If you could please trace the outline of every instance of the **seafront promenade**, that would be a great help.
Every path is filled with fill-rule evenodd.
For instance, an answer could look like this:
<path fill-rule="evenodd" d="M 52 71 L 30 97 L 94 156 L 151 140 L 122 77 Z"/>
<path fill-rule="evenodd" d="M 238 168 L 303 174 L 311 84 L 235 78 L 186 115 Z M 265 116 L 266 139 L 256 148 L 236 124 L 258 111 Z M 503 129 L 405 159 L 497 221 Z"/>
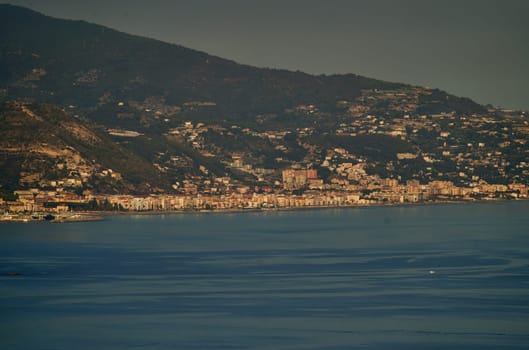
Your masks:
<path fill-rule="evenodd" d="M 191 207 L 176 209 L 158 209 L 128 210 L 103 210 L 55 213 L 51 212 L 29 213 L 5 213 L 0 216 L 0 223 L 14 222 L 19 223 L 41 222 L 56 223 L 64 223 L 102 221 L 108 216 L 131 215 L 150 215 L 183 214 L 232 213 L 244 213 L 274 211 L 288 211 L 311 210 L 341 208 L 393 207 L 398 206 L 427 206 L 447 204 L 461 204 L 491 202 L 520 201 L 527 201 L 528 198 L 507 199 L 491 198 L 487 198 L 482 200 L 438 200 L 434 201 L 410 202 L 373 202 L 349 204 L 344 203 L 337 205 L 305 205 L 283 206 L 249 207 L 217 208 L 195 208 Z"/>
<path fill-rule="evenodd" d="M 36 222 L 51 222 L 55 223 L 78 222 L 95 221 L 99 221 L 105 219 L 98 213 L 91 212 L 89 213 L 69 213 L 53 214 L 48 212 L 44 213 L 18 213 L 14 214 L 6 213 L 4 215 L 0 215 L 0 222 L 19 222 L 23 223 Z"/>
<path fill-rule="evenodd" d="M 427 184 L 421 184 L 416 181 L 409 181 L 402 185 L 395 180 L 385 179 L 361 187 L 344 190 L 332 190 L 306 188 L 293 190 L 283 188 L 251 189 L 246 186 L 234 187 L 221 193 L 198 192 L 192 193 L 160 194 L 101 194 L 85 191 L 81 194 L 67 192 L 47 191 L 36 189 L 14 191 L 13 196 L 16 200 L 6 201 L 0 200 L 0 221 L 20 222 L 39 221 L 64 222 L 98 220 L 102 218 L 94 214 L 106 213 L 149 213 L 219 211 L 280 210 L 298 209 L 419 204 L 430 204 L 452 202 L 468 202 L 510 200 L 523 200 L 529 198 L 527 185 L 513 183 L 508 185 L 479 183 L 472 187 L 459 187 L 448 181 L 433 181 Z"/>

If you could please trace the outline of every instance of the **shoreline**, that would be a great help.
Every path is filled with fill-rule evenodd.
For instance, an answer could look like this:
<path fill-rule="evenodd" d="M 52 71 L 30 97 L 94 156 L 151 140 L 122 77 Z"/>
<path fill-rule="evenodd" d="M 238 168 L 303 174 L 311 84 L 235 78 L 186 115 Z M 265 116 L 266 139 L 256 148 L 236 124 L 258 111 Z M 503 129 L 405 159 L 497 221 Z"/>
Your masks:
<path fill-rule="evenodd" d="M 524 202 L 529 201 L 529 198 L 521 199 L 504 199 L 474 200 L 470 201 L 466 200 L 461 200 L 457 201 L 453 200 L 424 202 L 392 203 L 360 204 L 356 204 L 336 206 L 311 206 L 289 207 L 267 208 L 243 208 L 221 209 L 195 209 L 165 210 L 126 211 L 112 211 L 84 212 L 85 213 L 96 213 L 105 216 L 143 216 L 172 215 L 176 214 L 180 215 L 191 214 L 213 214 L 217 213 L 221 214 L 238 213 L 251 213 L 268 212 L 291 211 L 313 210 L 336 209 L 352 209 L 356 208 L 361 209 L 389 207 L 414 207 L 457 204 L 456 205 L 470 204 L 491 203 Z"/>
<path fill-rule="evenodd" d="M 499 199 L 477 200 L 451 200 L 420 202 L 392 203 L 359 204 L 355 204 L 335 206 L 310 206 L 263 208 L 242 208 L 220 209 L 191 209 L 193 208 L 174 210 L 156 210 L 134 211 L 82 211 L 69 213 L 65 215 L 58 214 L 54 220 L 32 219 L 30 214 L 24 214 L 20 215 L 14 214 L 0 216 L 0 223 L 38 223 L 42 222 L 57 223 L 71 223 L 82 222 L 105 221 L 106 217 L 119 216 L 150 216 L 173 215 L 198 214 L 215 214 L 272 212 L 332 209 L 351 209 L 356 208 L 361 209 L 391 207 L 415 207 L 454 204 L 458 205 L 465 204 L 492 203 L 521 202 L 529 201 L 529 198 L 519 198 L 515 199 Z"/>
<path fill-rule="evenodd" d="M 11 214 L 0 216 L 0 224 L 3 223 L 68 223 L 81 222 L 102 221 L 106 218 L 99 212 L 77 212 L 75 213 L 69 213 L 65 215 L 58 214 L 54 215 L 50 213 L 28 214 Z M 48 215 L 52 215 L 55 217 L 52 219 L 44 219 Z"/>

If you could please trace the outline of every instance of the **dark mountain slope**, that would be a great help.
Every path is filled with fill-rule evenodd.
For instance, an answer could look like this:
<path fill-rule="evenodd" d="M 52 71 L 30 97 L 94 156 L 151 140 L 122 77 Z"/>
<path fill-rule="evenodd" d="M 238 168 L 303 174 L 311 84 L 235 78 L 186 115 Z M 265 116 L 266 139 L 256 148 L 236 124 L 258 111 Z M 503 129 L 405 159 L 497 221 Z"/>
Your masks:
<path fill-rule="evenodd" d="M 25 105 L 16 103 L 5 103 L 0 106 L 0 176 L 3 187 L 16 188 L 21 185 L 46 187 L 52 181 L 63 181 L 64 187 L 83 188 L 92 188 L 109 193 L 116 192 L 149 192 L 156 188 L 165 189 L 169 188 L 169 182 L 144 158 L 116 144 L 92 125 L 76 118 L 54 106 L 38 104 Z"/>
<path fill-rule="evenodd" d="M 134 100 L 142 101 L 150 96 L 162 96 L 168 105 L 181 105 L 186 102 L 195 101 L 213 102 L 215 106 L 212 112 L 215 118 L 232 119 L 266 113 L 276 113 L 290 107 L 302 104 L 316 104 L 321 109 L 332 108 L 338 100 L 354 101 L 362 89 L 395 89 L 406 85 L 385 82 L 354 75 L 315 76 L 299 72 L 254 68 L 183 47 L 119 32 L 111 29 L 81 21 L 62 20 L 45 16 L 27 9 L 8 5 L 0 5 L 0 96 L 5 99 L 28 98 L 43 102 L 49 102 L 65 106 L 72 105 L 92 110 L 104 101 Z M 469 111 L 480 110 L 481 106 L 466 100 L 463 107 Z M 455 108 L 462 107 L 454 103 Z"/>

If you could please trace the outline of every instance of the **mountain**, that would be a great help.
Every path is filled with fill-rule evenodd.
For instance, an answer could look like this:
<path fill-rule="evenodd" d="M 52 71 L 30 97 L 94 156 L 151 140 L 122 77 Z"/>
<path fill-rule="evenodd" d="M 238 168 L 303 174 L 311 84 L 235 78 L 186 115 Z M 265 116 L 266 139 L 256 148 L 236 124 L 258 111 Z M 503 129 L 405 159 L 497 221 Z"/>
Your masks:
<path fill-rule="evenodd" d="M 427 182 L 437 180 L 451 181 L 459 185 L 470 186 L 478 180 L 492 183 L 529 182 L 527 115 L 512 111 L 490 110 L 466 98 L 454 96 L 440 90 L 382 81 L 354 75 L 311 75 L 301 72 L 251 67 L 180 46 L 131 35 L 90 23 L 52 18 L 21 7 L 0 4 L 0 189 L 33 188 L 68 188 L 79 193 L 85 190 L 102 193 L 228 193 L 235 188 L 282 188 L 282 169 L 315 169 L 327 189 L 369 188 L 369 184 L 381 178 Z"/>
<path fill-rule="evenodd" d="M 63 181 L 65 187 L 92 189 L 107 192 L 143 192 L 160 191 L 168 184 L 151 163 L 115 143 L 104 133 L 98 131 L 96 127 L 71 115 L 52 105 L 34 104 L 23 104 L 12 102 L 0 105 L 0 176 L 3 180 L 4 187 L 13 189 L 25 184 L 44 188 L 49 187 L 51 182 Z"/>
<path fill-rule="evenodd" d="M 119 32 L 105 27 L 84 22 L 51 18 L 24 8 L 8 5 L 0 5 L 0 86 L 6 99 L 25 98 L 64 106 L 73 105 L 85 111 L 110 101 L 132 100 L 141 102 L 152 96 L 162 99 L 165 104 L 180 106 L 191 102 L 208 102 L 210 107 L 200 113 L 216 119 L 229 119 L 252 118 L 259 114 L 277 113 L 294 106 L 313 103 L 323 110 L 334 110 L 335 102 L 341 100 L 352 101 L 360 95 L 362 89 L 395 89 L 406 85 L 371 79 L 352 74 L 327 76 L 323 75 L 316 76 L 303 73 L 283 70 L 254 68 L 183 47 Z M 468 100 L 451 97 L 446 107 L 463 113 L 482 110 L 482 107 Z"/>

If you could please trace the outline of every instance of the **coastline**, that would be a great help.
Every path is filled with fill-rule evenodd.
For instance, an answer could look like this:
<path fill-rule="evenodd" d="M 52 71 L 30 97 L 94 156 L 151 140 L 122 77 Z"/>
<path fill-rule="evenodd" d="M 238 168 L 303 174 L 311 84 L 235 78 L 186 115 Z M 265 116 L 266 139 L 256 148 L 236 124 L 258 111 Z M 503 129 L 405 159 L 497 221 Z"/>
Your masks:
<path fill-rule="evenodd" d="M 31 218 L 32 214 L 23 214 L 19 215 L 15 214 L 0 216 L 0 223 L 29 223 L 31 222 L 68 223 L 102 221 L 108 217 L 117 216 L 151 216 L 174 215 L 199 214 L 218 214 L 270 212 L 315 210 L 332 209 L 352 209 L 356 208 L 361 209 L 391 207 L 412 207 L 421 206 L 475 204 L 484 203 L 521 202 L 529 201 L 529 198 L 505 199 L 500 199 L 474 200 L 451 200 L 397 203 L 354 204 L 334 206 L 308 206 L 286 207 L 256 208 L 235 208 L 213 209 L 199 209 L 189 208 L 177 210 L 156 210 L 134 211 L 85 211 L 63 214 L 58 214 L 53 220 L 35 219 Z"/>
<path fill-rule="evenodd" d="M 53 215 L 54 217 L 53 219 L 45 219 L 46 215 L 51 215 L 53 214 L 48 213 L 33 214 L 12 214 L 0 216 L 0 224 L 3 223 L 69 223 L 82 222 L 101 221 L 105 219 L 102 213 L 96 212 L 75 212 L 77 213 L 59 214 Z"/>
<path fill-rule="evenodd" d="M 111 211 L 85 212 L 86 213 L 95 213 L 105 216 L 146 216 L 169 215 L 177 214 L 181 215 L 190 214 L 211 214 L 220 213 L 218 214 L 241 213 L 276 212 L 285 211 L 319 210 L 330 209 L 352 209 L 356 208 L 360 209 L 390 207 L 411 207 L 424 206 L 447 205 L 456 205 L 486 203 L 526 202 L 529 198 L 522 198 L 520 199 L 502 199 L 474 200 L 470 201 L 466 200 L 452 200 L 420 202 L 392 203 L 360 204 L 355 204 L 335 206 L 310 206 L 288 207 L 262 208 L 242 208 L 220 209 L 192 209 L 192 208 L 176 210 L 156 210 L 134 211 Z"/>

